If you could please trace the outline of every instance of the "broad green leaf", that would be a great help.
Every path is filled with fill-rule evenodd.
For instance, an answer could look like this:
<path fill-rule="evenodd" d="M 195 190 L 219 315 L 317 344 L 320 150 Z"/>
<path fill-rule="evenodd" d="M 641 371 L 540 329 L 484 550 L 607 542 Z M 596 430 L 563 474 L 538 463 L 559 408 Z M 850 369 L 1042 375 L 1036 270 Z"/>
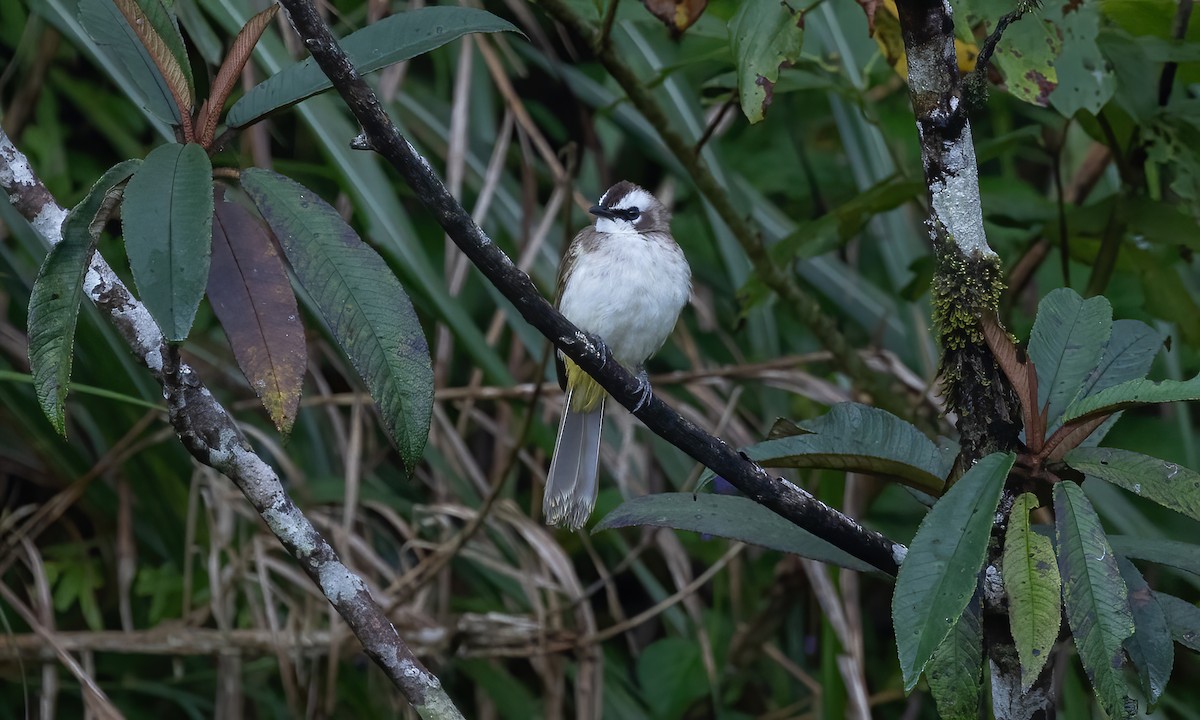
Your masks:
<path fill-rule="evenodd" d="M 1064 457 L 1064 461 L 1070 466 L 1088 476 L 1101 479 L 1200 521 L 1200 473 L 1170 462 L 1122 449 L 1086 447 L 1073 450 Z"/>
<path fill-rule="evenodd" d="M 1038 505 L 1036 497 L 1028 492 L 1017 498 L 1010 515 L 1003 551 L 1002 579 L 1009 602 L 1009 624 L 1021 664 L 1023 689 L 1028 690 L 1037 679 L 1050 655 L 1050 651 L 1057 639 L 1061 621 L 1061 582 L 1051 540 L 1031 529 L 1029 515 Z"/>
<path fill-rule="evenodd" d="M 980 594 L 976 592 L 949 635 L 934 653 L 926 670 L 926 676 L 937 707 L 939 717 L 945 720 L 979 720 L 983 691 L 983 668 L 981 602 Z"/>
<path fill-rule="evenodd" d="M 1094 394 L 1086 398 L 1071 403 L 1063 414 L 1063 423 L 1075 422 L 1137 406 L 1171 402 L 1200 400 L 1200 374 L 1191 379 L 1184 381 L 1166 380 L 1159 382 L 1142 379 L 1128 381 Z"/>
<path fill-rule="evenodd" d="M 213 203 L 211 164 L 203 148 L 195 144 L 168 143 L 154 149 L 127 185 L 122 211 L 126 250 L 141 299 L 159 325 L 168 341 L 181 342 L 186 339 L 207 283 L 211 252 Z"/>
<path fill-rule="evenodd" d="M 99 179 L 82 202 L 70 211 L 62 226 L 62 240 L 51 249 L 40 269 L 31 292 L 28 315 L 30 367 L 40 405 L 57 432 L 65 437 L 65 404 L 72 367 L 74 336 L 83 290 L 83 280 L 104 222 L 92 226 L 105 204 L 115 204 L 121 197 L 124 183 L 138 170 L 141 160 L 127 160 L 112 167 Z M 101 219 L 107 221 L 109 212 Z"/>
<path fill-rule="evenodd" d="M 398 13 L 371 24 L 343 38 L 340 43 L 359 73 L 365 74 L 428 52 L 470 33 L 483 32 L 489 33 L 506 31 L 519 32 L 512 24 L 481 9 L 465 7 L 435 6 Z M 230 127 L 243 127 L 272 112 L 310 97 L 331 87 L 330 81 L 312 59 L 308 58 L 302 62 L 287 68 L 254 87 L 229 110 L 226 120 Z"/>
<path fill-rule="evenodd" d="M 895 477 L 905 484 L 934 495 L 940 494 L 953 459 L 945 456 L 934 443 L 912 425 L 883 410 L 855 403 L 839 403 L 823 416 L 800 425 L 811 433 L 766 441 L 743 449 L 749 458 L 769 467 L 827 468 Z"/>
<path fill-rule="evenodd" d="M 179 126 L 181 121 L 180 109 L 174 98 L 170 85 L 159 70 L 154 60 L 113 0 L 79 0 L 79 21 L 101 50 L 125 70 L 141 93 L 145 108 L 159 118 L 175 126 Z"/>
<path fill-rule="evenodd" d="M 1096 3 L 1072 2 L 1069 6 L 1062 4 L 1061 14 L 1046 16 L 1063 18 L 1059 26 L 1062 35 L 1062 47 L 1055 64 L 1058 85 L 1049 96 L 1050 104 L 1065 117 L 1070 118 L 1081 109 L 1095 115 L 1113 96 L 1117 82 L 1095 40 L 1100 28 L 1100 18 Z M 1053 11 L 1047 6 L 1046 13 Z"/>
<path fill-rule="evenodd" d="M 1081 399 L 1126 381 L 1145 377 L 1149 371 L 1155 357 L 1162 347 L 1163 339 L 1160 333 L 1139 320 L 1120 319 L 1114 321 L 1111 336 L 1103 351 L 1097 367 L 1090 373 L 1075 400 Z M 1085 439 L 1081 445 L 1087 447 L 1097 446 L 1120 417 L 1121 413 L 1115 413 Z"/>
<path fill-rule="evenodd" d="M 1103 709 L 1111 717 L 1131 717 L 1134 707 L 1120 669 L 1125 663 L 1123 643 L 1135 631 L 1126 588 L 1118 569 L 1115 556 L 1093 507 L 1078 484 L 1063 481 L 1054 486 L 1054 505 L 1059 569 L 1063 580 L 1063 599 L 1067 617 L 1081 661 Z"/>
<path fill-rule="evenodd" d="M 1152 593 L 1162 609 L 1173 639 L 1184 646 L 1196 652 L 1200 652 L 1200 608 L 1196 604 L 1171 595 L 1159 592 Z"/>
<path fill-rule="evenodd" d="M 190 112 L 194 104 L 193 79 L 189 61 L 183 41 L 173 18 L 161 0 L 112 0 L 135 32 L 171 91 L 176 102 L 183 112 Z"/>
<path fill-rule="evenodd" d="M 646 647 L 637 661 L 637 676 L 645 702 L 657 718 L 681 718 L 692 703 L 709 695 L 709 689 L 698 645 L 695 640 L 677 637 L 666 637 L 658 640 Z"/>
<path fill-rule="evenodd" d="M 950 633 L 974 592 L 986 553 L 989 534 L 1005 479 L 1015 460 L 1015 455 L 996 453 L 981 459 L 937 502 L 923 520 L 899 570 L 892 606 L 893 624 L 906 693 L 914 687 L 934 652 Z"/>
<path fill-rule="evenodd" d="M 682 493 L 657 493 L 628 499 L 602 519 L 592 531 L 635 526 L 665 527 L 725 537 L 865 572 L 874 572 L 875 568 L 789 522 L 763 506 L 747 498 L 727 495 Z"/>
<path fill-rule="evenodd" d="M 215 314 L 221 323 L 239 366 L 281 433 L 287 436 L 296 417 L 307 360 L 304 330 L 286 268 L 269 230 L 252 211 L 234 200 L 226 200 L 224 187 L 217 185 L 214 194 L 214 220 L 212 230 L 212 262 L 208 280 L 207 293 Z"/>
<path fill-rule="evenodd" d="M 242 172 L 241 183 L 277 237 L 296 275 L 318 306 L 333 335 L 352 362 L 380 410 L 386 430 L 395 443 L 408 470 L 412 472 L 421 457 L 428 435 L 433 403 L 433 375 L 427 342 L 410 301 L 397 279 L 380 256 L 360 239 L 331 206 L 310 190 L 280 174 L 257 168 Z"/>
<path fill-rule="evenodd" d="M 1129 592 L 1128 596 L 1135 627 L 1135 633 L 1125 640 L 1124 645 L 1132 663 L 1137 669 L 1142 688 L 1150 704 L 1155 704 L 1164 691 L 1171 675 L 1174 659 L 1174 647 L 1166 617 L 1160 604 L 1137 568 L 1125 558 L 1118 557 L 1118 565 Z"/>
<path fill-rule="evenodd" d="M 1036 365 L 1038 384 L 1037 412 L 1047 407 L 1046 428 L 1053 427 L 1064 410 L 1077 395 L 1089 375 L 1099 363 L 1103 349 L 1109 340 L 1112 326 L 1112 311 L 1108 300 L 1101 296 L 1085 300 L 1070 288 L 1059 288 L 1049 293 L 1040 303 L 1028 346 L 1028 356 Z"/>
<path fill-rule="evenodd" d="M 1028 14 L 1018 22 L 1012 24 L 1005 32 L 995 51 L 993 62 L 1003 75 L 1008 92 L 1026 102 L 1045 107 L 1049 105 L 1049 96 L 1058 83 L 1055 62 L 1062 48 L 1061 30 L 1051 18 L 1061 16 L 1061 7 L 1066 0 L 1050 0 L 1040 11 Z M 966 27 L 973 27 L 982 22 L 984 33 L 994 32 L 998 18 L 1010 11 L 1011 5 L 990 0 L 959 0 L 958 5 Z"/>
<path fill-rule="evenodd" d="M 804 39 L 803 12 L 777 0 L 743 0 L 737 12 L 729 23 L 729 38 L 737 70 L 740 105 L 748 120 L 753 124 L 761 121 L 772 100 L 775 84 L 778 80 L 781 67 L 786 63 L 793 63 L 799 58 Z"/>
<path fill-rule="evenodd" d="M 1123 535 L 1114 535 L 1109 537 L 1109 541 L 1116 552 L 1125 557 L 1148 561 L 1174 568 L 1200 576 L 1200 545 L 1180 541 Z"/>

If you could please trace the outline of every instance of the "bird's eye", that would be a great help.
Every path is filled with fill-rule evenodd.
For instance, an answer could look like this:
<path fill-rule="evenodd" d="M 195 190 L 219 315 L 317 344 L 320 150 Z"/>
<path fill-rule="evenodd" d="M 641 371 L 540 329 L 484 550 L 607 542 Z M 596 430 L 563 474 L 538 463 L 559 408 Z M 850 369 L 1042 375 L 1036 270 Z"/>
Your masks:
<path fill-rule="evenodd" d="M 626 211 L 626 216 L 628 220 L 632 221 L 637 220 L 640 215 L 640 210 L 637 208 L 631 208 Z"/>

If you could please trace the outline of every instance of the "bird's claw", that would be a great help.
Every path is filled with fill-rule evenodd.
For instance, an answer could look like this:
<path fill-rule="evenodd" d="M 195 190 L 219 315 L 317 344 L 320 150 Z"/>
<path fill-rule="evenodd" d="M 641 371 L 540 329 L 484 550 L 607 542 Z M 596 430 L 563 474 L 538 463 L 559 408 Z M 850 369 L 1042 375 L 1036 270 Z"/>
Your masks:
<path fill-rule="evenodd" d="M 639 394 L 639 398 L 633 409 L 634 414 L 646 406 L 653 394 L 652 389 L 648 375 L 644 368 L 640 368 L 636 376 L 637 390 Z"/>
<path fill-rule="evenodd" d="M 611 358 L 611 352 L 601 337 L 593 333 L 587 332 L 585 334 L 590 345 L 600 357 L 601 365 L 606 365 Z"/>

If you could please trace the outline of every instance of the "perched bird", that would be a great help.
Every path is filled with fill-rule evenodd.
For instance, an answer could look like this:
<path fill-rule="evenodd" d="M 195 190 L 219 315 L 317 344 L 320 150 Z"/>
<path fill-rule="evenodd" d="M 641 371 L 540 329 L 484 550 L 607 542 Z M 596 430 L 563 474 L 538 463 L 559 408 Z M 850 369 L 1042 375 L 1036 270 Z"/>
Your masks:
<path fill-rule="evenodd" d="M 556 307 L 577 327 L 602 339 L 616 361 L 637 374 L 645 402 L 650 396 L 650 385 L 642 363 L 665 343 L 691 293 L 691 272 L 684 254 L 670 233 L 670 213 L 650 192 L 626 180 L 611 187 L 589 211 L 597 217 L 595 224 L 579 231 L 565 252 L 558 273 Z M 547 523 L 575 530 L 583 526 L 596 504 L 600 442 L 606 393 L 592 378 L 560 353 L 556 358 L 560 382 L 567 395 L 545 489 L 542 509 Z"/>

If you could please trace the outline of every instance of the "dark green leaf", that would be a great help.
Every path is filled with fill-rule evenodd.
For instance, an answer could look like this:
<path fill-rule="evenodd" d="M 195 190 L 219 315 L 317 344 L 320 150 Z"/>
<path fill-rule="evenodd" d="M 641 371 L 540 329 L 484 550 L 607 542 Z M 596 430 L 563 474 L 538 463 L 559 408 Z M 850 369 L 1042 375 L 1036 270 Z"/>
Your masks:
<path fill-rule="evenodd" d="M 1075 399 L 1080 399 L 1126 381 L 1145 377 L 1162 346 L 1163 340 L 1161 334 L 1141 321 L 1121 319 L 1113 322 L 1112 334 L 1103 351 L 1098 366 L 1089 374 Z M 1115 413 L 1082 442 L 1082 446 L 1097 446 L 1120 417 L 1121 413 Z"/>
<path fill-rule="evenodd" d="M 766 441 L 743 449 L 750 458 L 768 467 L 828 468 L 889 476 L 915 488 L 935 495 L 940 493 L 953 460 L 943 455 L 936 445 L 915 427 L 883 410 L 855 403 L 839 403 L 822 417 L 801 423 L 801 427 L 811 433 Z"/>
<path fill-rule="evenodd" d="M 666 527 L 729 538 L 865 572 L 872 572 L 874 568 L 821 539 L 801 529 L 750 499 L 736 496 L 684 493 L 658 493 L 629 499 L 603 518 L 592 531 L 634 526 Z"/>
<path fill-rule="evenodd" d="M 433 400 L 433 375 L 427 342 L 409 299 L 393 273 L 374 250 L 362 242 L 332 207 L 310 190 L 281 175 L 259 168 L 242 172 L 242 184 L 274 232 L 301 283 L 319 307 L 334 336 L 362 378 L 380 410 L 386 428 L 411 473 L 420 459 L 428 436 Z"/>
<path fill-rule="evenodd" d="M 1126 586 L 1117 567 L 1116 559 L 1094 510 L 1081 488 L 1070 481 L 1055 484 L 1054 499 L 1059 570 L 1063 580 L 1063 598 L 1067 617 L 1081 661 L 1102 707 L 1110 717 L 1132 717 L 1133 704 L 1120 669 L 1125 661 L 1123 643 L 1134 631 L 1132 613 L 1129 605 Z"/>
<path fill-rule="evenodd" d="M 519 31 L 512 24 L 481 9 L 465 7 L 434 6 L 398 13 L 371 24 L 343 38 L 341 44 L 359 73 L 365 74 L 428 52 L 470 33 L 483 32 Z M 225 120 L 230 127 L 243 127 L 274 111 L 293 104 L 332 87 L 329 80 L 310 58 L 280 72 L 256 86 L 231 108 Z"/>
<path fill-rule="evenodd" d="M 740 101 L 743 112 L 752 124 L 762 120 L 773 96 L 774 86 L 778 79 L 781 66 L 797 61 L 802 48 L 804 35 L 802 12 L 776 0 L 744 0 L 729 24 L 729 36 L 737 70 Z"/>
<path fill-rule="evenodd" d="M 1070 466 L 1090 477 L 1101 479 L 1200 521 L 1200 474 L 1177 464 L 1140 454 L 1115 448 L 1088 448 L 1076 448 L 1064 457 L 1064 461 Z"/>
<path fill-rule="evenodd" d="M 1182 401 L 1200 400 L 1200 374 L 1198 376 L 1186 381 L 1165 380 L 1157 383 L 1146 379 L 1131 380 L 1099 392 L 1081 400 L 1073 402 L 1063 414 L 1063 423 L 1079 421 L 1129 408 L 1143 405 Z"/>
<path fill-rule="evenodd" d="M 934 651 L 950 633 L 974 592 L 985 557 L 991 525 L 1005 479 L 1015 460 L 1015 455 L 996 453 L 981 459 L 937 502 L 923 520 L 900 568 L 893 598 L 892 611 L 898 651 L 906 692 L 914 687 Z"/>
<path fill-rule="evenodd" d="M 141 102 L 146 109 L 168 123 L 177 126 L 181 123 L 180 109 L 173 96 L 170 86 L 136 33 L 112 0 L 79 0 L 79 21 L 102 50 L 106 54 L 127 73 L 142 94 Z"/>
<path fill-rule="evenodd" d="M 1154 704 L 1163 693 L 1170 678 L 1174 659 L 1174 649 L 1170 631 L 1163 609 L 1137 568 L 1125 558 L 1118 557 L 1118 565 L 1129 592 L 1128 598 L 1133 617 L 1136 632 L 1123 643 L 1132 663 L 1137 668 L 1140 681 L 1150 704 Z"/>
<path fill-rule="evenodd" d="M 215 314 L 222 325 L 239 366 L 281 433 L 288 435 L 297 412 L 307 360 L 304 330 L 286 269 L 269 230 L 256 215 L 239 203 L 225 198 L 225 189 L 218 185 L 215 189 L 211 264 L 207 292 Z"/>
<path fill-rule="evenodd" d="M 1114 535 L 1109 537 L 1112 546 L 1121 556 L 1153 562 L 1200 576 L 1200 545 L 1179 541 L 1122 535 Z"/>
<path fill-rule="evenodd" d="M 1162 609 L 1173 639 L 1193 651 L 1200 652 L 1200 608 L 1193 603 L 1165 593 L 1157 592 L 1152 593 Z"/>
<path fill-rule="evenodd" d="M 979 720 L 983 691 L 983 669 L 981 603 L 980 594 L 976 592 L 949 635 L 934 653 L 926 670 L 926 674 L 930 689 L 936 703 L 939 717 L 945 720 Z"/>
<path fill-rule="evenodd" d="M 190 112 L 194 103 L 193 79 L 188 56 L 184 44 L 173 17 L 164 5 L 163 0 L 113 0 L 137 35 L 169 87 L 177 104 L 181 104 L 184 111 Z"/>
<path fill-rule="evenodd" d="M 637 674 L 644 700 L 656 718 L 681 718 L 692 703 L 708 695 L 709 689 L 699 649 L 695 642 L 684 638 L 668 637 L 656 641 L 645 648 L 637 662 Z"/>
<path fill-rule="evenodd" d="M 141 299 L 159 325 L 168 341 L 181 342 L 187 337 L 206 286 L 211 255 L 213 206 L 211 166 L 207 154 L 199 145 L 168 143 L 152 151 L 127 186 L 122 211 L 126 250 Z"/>
<path fill-rule="evenodd" d="M 1082 109 L 1094 115 L 1112 98 L 1116 85 L 1116 80 L 1098 46 L 1096 40 L 1100 25 L 1100 13 L 1096 4 L 1059 0 L 1049 5 L 1061 5 L 1061 9 L 1048 7 L 1041 16 L 1062 18 L 1058 24 L 1063 40 L 1062 49 L 1054 63 L 1058 84 L 1049 97 L 1052 106 L 1069 119 Z M 1057 16 L 1052 10 L 1059 10 Z"/>
<path fill-rule="evenodd" d="M 1051 540 L 1030 528 L 1029 514 L 1039 506 L 1034 495 L 1026 493 L 1017 498 L 1011 513 L 1005 539 L 1002 564 L 1002 579 L 1009 602 L 1009 618 L 1011 630 L 1021 664 L 1022 688 L 1028 690 L 1037 679 L 1050 655 L 1050 651 L 1057 639 L 1061 621 L 1061 582 Z"/>
<path fill-rule="evenodd" d="M 109 169 L 96 183 L 81 203 L 71 210 L 63 224 L 61 241 L 51 249 L 41 267 L 31 292 L 28 315 L 30 367 L 40 405 L 57 432 L 65 436 L 65 404 L 71 372 L 75 329 L 82 297 L 84 276 L 103 224 L 92 225 L 103 207 L 119 202 L 124 184 L 141 164 L 141 160 L 126 160 Z M 107 221 L 109 213 L 105 212 L 100 220 Z"/>
<path fill-rule="evenodd" d="M 1112 311 L 1108 300 L 1101 296 L 1085 300 L 1070 288 L 1059 288 L 1049 293 L 1040 303 L 1028 346 L 1028 357 L 1035 363 L 1038 381 L 1037 412 L 1048 406 L 1046 428 L 1054 427 L 1062 413 L 1077 395 L 1089 375 L 1098 364 L 1103 350 L 1111 335 Z"/>

